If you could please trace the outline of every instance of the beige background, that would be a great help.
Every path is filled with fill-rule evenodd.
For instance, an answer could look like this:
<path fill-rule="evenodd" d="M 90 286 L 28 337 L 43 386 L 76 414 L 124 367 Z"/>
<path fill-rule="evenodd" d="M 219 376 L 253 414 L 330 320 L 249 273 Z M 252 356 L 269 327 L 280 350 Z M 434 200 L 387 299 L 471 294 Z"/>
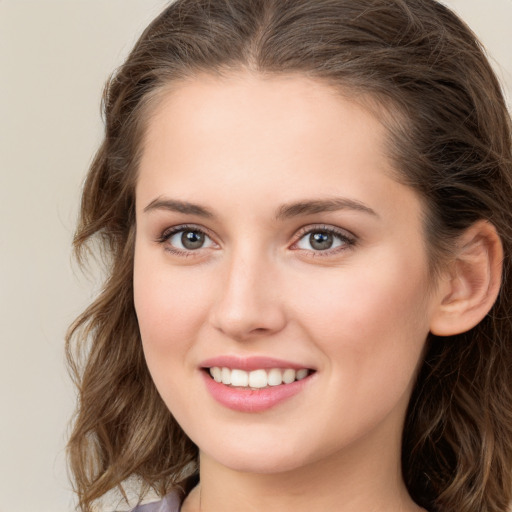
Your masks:
<path fill-rule="evenodd" d="M 73 499 L 66 475 L 64 449 L 68 421 L 71 414 L 74 393 L 63 364 L 63 336 L 67 326 L 91 298 L 97 285 L 83 277 L 71 263 L 70 246 L 82 179 L 101 135 L 99 107 L 102 86 L 109 73 L 123 58 L 144 26 L 167 3 L 163 0 L 0 0 L 0 308 L 2 312 L 0 330 L 0 512 L 64 512 L 73 509 Z M 512 97 L 512 0 L 451 0 L 446 2 L 460 12 L 481 38 L 495 60 L 498 73 L 508 90 L 509 105 Z"/>

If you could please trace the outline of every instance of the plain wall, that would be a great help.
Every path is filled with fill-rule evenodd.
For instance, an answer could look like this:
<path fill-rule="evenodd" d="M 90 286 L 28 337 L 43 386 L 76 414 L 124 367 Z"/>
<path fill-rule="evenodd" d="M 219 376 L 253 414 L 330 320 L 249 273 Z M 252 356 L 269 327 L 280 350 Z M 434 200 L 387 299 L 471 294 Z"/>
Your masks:
<path fill-rule="evenodd" d="M 0 512 L 65 512 L 73 509 L 73 498 L 66 475 L 64 446 L 73 405 L 74 391 L 64 366 L 63 339 L 67 326 L 92 298 L 98 282 L 84 278 L 71 261 L 71 243 L 82 180 L 101 137 L 100 100 L 103 85 L 110 72 L 120 63 L 143 28 L 167 2 L 163 0 L 0 0 L 0 307 L 2 312 L 0 331 Z M 493 58 L 500 77 L 506 86 L 510 106 L 512 95 L 512 0 L 451 0 L 446 3 L 456 9 L 481 38 Z"/>

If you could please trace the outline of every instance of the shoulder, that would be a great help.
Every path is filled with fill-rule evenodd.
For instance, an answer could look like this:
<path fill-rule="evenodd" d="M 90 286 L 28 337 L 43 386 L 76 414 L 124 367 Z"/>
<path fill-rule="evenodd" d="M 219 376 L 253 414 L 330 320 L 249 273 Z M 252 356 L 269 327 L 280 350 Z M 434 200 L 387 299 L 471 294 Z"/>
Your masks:
<path fill-rule="evenodd" d="M 181 507 L 181 499 L 177 493 L 172 492 L 159 501 L 136 506 L 131 512 L 179 512 Z"/>

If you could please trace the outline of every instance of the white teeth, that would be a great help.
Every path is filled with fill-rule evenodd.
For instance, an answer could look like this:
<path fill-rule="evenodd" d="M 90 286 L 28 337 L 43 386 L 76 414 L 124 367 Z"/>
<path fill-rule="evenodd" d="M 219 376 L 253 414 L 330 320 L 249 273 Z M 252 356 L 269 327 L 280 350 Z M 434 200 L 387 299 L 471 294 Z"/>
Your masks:
<path fill-rule="evenodd" d="M 306 369 L 301 369 L 296 372 L 296 378 L 297 380 L 301 380 L 308 376 L 308 370 Z"/>
<path fill-rule="evenodd" d="M 221 379 L 222 383 L 227 385 L 231 384 L 231 372 L 229 368 L 223 367 L 221 370 Z"/>
<path fill-rule="evenodd" d="M 249 372 L 249 386 L 252 388 L 263 388 L 267 386 L 268 382 L 267 374 L 265 370 L 261 369 L 262 370 L 257 370 Z"/>
<path fill-rule="evenodd" d="M 237 369 L 233 369 L 232 371 L 231 369 L 231 385 L 237 387 L 246 387 L 249 383 L 249 376 L 247 372 L 242 370 Z"/>
<path fill-rule="evenodd" d="M 268 373 L 268 385 L 272 386 L 276 386 L 281 384 L 282 382 L 282 374 L 281 370 L 277 369 L 271 369 Z"/>
<path fill-rule="evenodd" d="M 260 389 L 269 386 L 277 386 L 283 384 L 290 384 L 296 380 L 301 380 L 305 378 L 310 374 L 309 370 L 305 368 L 297 370 L 291 369 L 286 369 L 282 370 L 278 368 L 254 370 L 250 372 L 238 369 L 230 369 L 226 367 L 211 367 L 209 370 L 210 374 L 216 382 L 221 382 L 226 385 L 231 385 L 235 387 L 247 387 L 255 389 Z"/>
<path fill-rule="evenodd" d="M 283 373 L 283 381 L 285 384 L 289 384 L 293 382 L 294 382 L 296 375 L 296 371 L 292 369 L 285 369 Z"/>
<path fill-rule="evenodd" d="M 220 368 L 218 367 L 214 367 L 210 369 L 210 372 L 212 376 L 216 382 L 222 382 L 222 375 L 221 377 L 222 372 Z"/>

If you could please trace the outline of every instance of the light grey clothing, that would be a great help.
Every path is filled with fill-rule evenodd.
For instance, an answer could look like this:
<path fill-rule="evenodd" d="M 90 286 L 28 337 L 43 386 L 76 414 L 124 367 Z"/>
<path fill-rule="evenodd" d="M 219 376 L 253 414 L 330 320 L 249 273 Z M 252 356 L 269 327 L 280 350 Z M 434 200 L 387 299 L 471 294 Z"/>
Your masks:
<path fill-rule="evenodd" d="M 179 512 L 181 508 L 181 501 L 177 493 L 172 492 L 159 501 L 148 503 L 143 505 L 139 505 L 131 512 Z"/>

